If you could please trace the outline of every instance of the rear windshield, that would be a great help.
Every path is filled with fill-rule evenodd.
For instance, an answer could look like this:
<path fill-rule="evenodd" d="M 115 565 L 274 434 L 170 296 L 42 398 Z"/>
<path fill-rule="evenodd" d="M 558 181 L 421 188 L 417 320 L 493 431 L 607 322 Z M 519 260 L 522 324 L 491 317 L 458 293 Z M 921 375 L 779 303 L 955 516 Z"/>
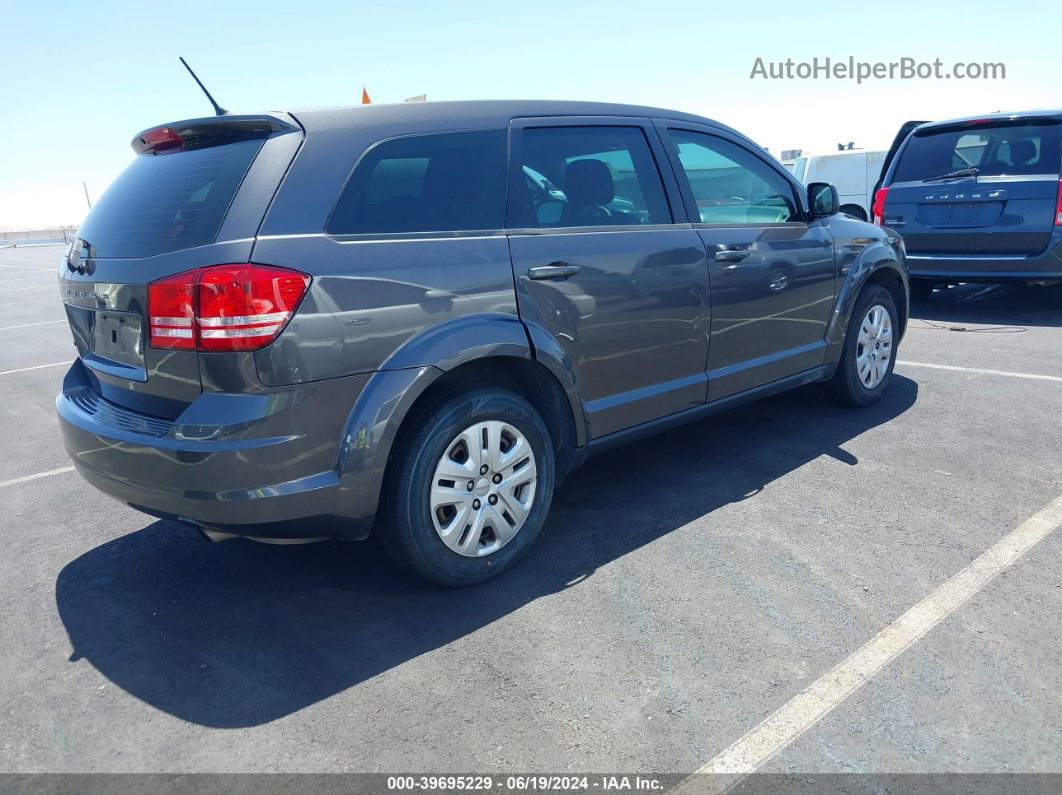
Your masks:
<path fill-rule="evenodd" d="M 139 155 L 112 184 L 94 206 L 80 228 L 79 237 L 88 243 L 94 256 L 104 258 L 141 258 L 214 242 L 230 203 L 264 139 L 254 139 L 187 151 Z"/>
<path fill-rule="evenodd" d="M 891 182 L 918 181 L 975 166 L 981 176 L 1026 175 L 1059 175 L 1061 125 L 1034 123 L 1030 124 L 978 125 L 913 135 L 904 148 Z"/>

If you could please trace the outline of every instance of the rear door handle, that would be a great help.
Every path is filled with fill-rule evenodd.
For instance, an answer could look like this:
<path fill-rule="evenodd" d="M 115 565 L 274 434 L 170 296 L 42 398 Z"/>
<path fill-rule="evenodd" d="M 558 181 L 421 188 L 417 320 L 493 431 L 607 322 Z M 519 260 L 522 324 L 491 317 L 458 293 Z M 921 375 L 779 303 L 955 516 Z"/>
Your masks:
<path fill-rule="evenodd" d="M 577 274 L 581 271 L 579 266 L 563 262 L 555 262 L 548 265 L 531 267 L 528 271 L 528 278 L 535 280 L 542 280 L 567 279 Z"/>
<path fill-rule="evenodd" d="M 738 262 L 748 257 L 751 252 L 747 249 L 726 249 L 715 253 L 714 258 L 716 262 Z"/>

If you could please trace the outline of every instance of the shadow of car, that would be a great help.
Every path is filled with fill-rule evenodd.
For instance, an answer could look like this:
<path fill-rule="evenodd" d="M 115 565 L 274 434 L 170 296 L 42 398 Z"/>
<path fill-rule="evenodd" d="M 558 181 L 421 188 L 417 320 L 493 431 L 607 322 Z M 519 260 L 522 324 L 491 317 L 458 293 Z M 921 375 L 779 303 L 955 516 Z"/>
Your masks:
<path fill-rule="evenodd" d="M 56 604 L 73 649 L 70 661 L 86 660 L 115 684 L 155 708 L 192 723 L 221 728 L 256 726 L 288 715 L 476 631 L 538 599 L 584 580 L 598 569 L 723 506 L 747 499 L 774 481 L 825 454 L 853 466 L 858 460 L 841 448 L 846 442 L 904 413 L 917 399 L 917 384 L 897 374 L 893 386 L 875 406 L 840 413 L 819 398 L 816 385 L 772 398 L 597 458 L 571 475 L 557 494 L 552 515 L 533 556 L 507 576 L 462 591 L 442 589 L 400 572 L 387 562 L 376 544 L 329 543 L 282 548 L 235 540 L 208 546 L 198 534 L 161 520 L 88 551 L 65 566 L 56 581 Z M 635 489 L 630 461 L 652 459 L 654 463 L 638 469 Z M 654 494 L 651 508 L 639 495 Z"/>

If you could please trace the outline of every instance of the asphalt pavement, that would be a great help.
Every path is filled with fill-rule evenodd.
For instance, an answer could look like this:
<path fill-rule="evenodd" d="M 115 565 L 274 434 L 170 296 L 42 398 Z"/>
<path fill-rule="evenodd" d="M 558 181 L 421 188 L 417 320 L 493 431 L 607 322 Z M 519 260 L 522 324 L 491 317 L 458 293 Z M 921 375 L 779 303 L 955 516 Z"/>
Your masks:
<path fill-rule="evenodd" d="M 519 567 L 480 587 L 454 591 L 429 586 L 397 570 L 371 542 L 273 547 L 240 540 L 211 544 L 192 531 L 145 516 L 98 493 L 69 470 L 54 416 L 54 397 L 74 352 L 55 281 L 59 247 L 0 249 L 0 518 L 6 542 L 0 565 L 4 605 L 0 641 L 0 772 L 381 772 L 634 771 L 684 774 L 697 770 L 804 693 L 914 606 L 1062 496 L 1062 288 L 959 286 L 915 304 L 892 384 L 881 402 L 867 409 L 838 408 L 809 386 L 592 459 L 564 482 L 543 535 Z M 782 773 L 913 773 L 1062 772 L 1062 533 L 1049 531 L 1021 556 L 800 731 L 777 742 L 758 770 Z"/>

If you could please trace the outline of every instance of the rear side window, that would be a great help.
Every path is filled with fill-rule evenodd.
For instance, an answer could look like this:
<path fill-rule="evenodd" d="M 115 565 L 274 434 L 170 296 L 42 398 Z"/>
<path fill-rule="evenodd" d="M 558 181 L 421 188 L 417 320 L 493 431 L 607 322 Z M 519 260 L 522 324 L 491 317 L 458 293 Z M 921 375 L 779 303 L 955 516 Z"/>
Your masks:
<path fill-rule="evenodd" d="M 475 231 L 495 230 L 503 227 L 506 165 L 506 131 L 490 130 L 412 136 L 387 140 L 369 149 L 356 167 L 341 195 L 326 226 L 327 233 L 335 235 Z"/>
<path fill-rule="evenodd" d="M 522 133 L 522 167 L 513 177 L 509 226 L 522 228 L 598 226 L 622 226 L 671 223 L 671 216 L 659 173 L 644 134 L 639 127 L 601 127 L 526 128 Z"/>
<path fill-rule="evenodd" d="M 264 139 L 254 139 L 197 149 L 156 154 L 139 154 L 99 199 L 80 227 L 79 236 L 90 244 L 94 256 L 105 258 L 141 258 L 212 243 L 216 237 L 229 206 L 251 163 L 262 146 Z"/>
<path fill-rule="evenodd" d="M 977 125 L 913 135 L 904 147 L 892 178 L 893 182 L 919 181 L 975 166 L 981 176 L 1032 175 L 1059 175 L 1061 125 L 1028 124 L 1008 125 Z"/>

